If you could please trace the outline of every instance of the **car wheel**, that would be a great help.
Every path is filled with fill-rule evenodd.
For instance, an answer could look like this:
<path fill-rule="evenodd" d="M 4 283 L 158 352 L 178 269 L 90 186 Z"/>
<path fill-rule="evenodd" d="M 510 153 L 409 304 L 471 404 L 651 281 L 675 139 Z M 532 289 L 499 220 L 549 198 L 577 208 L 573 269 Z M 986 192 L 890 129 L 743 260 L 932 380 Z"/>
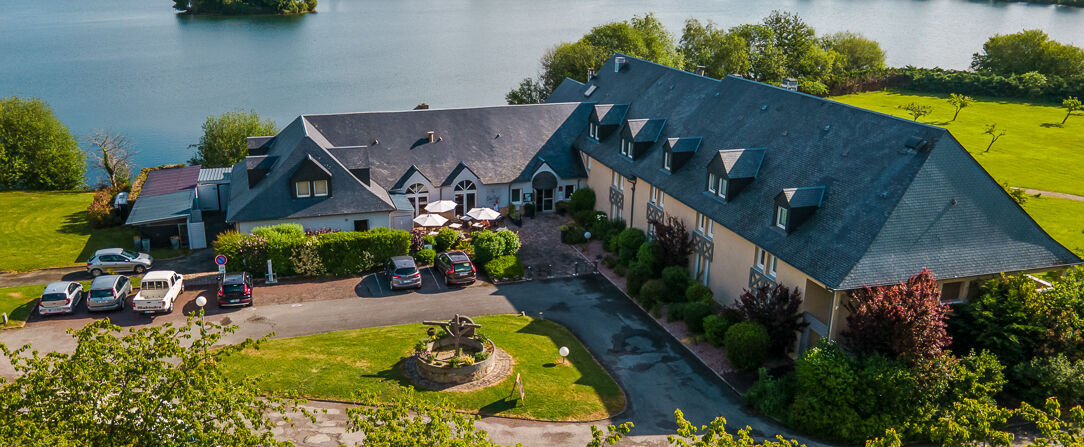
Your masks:
<path fill-rule="evenodd" d="M 135 265 L 134 272 L 137 274 L 141 274 L 145 272 L 147 268 L 141 265 L 137 265 L 136 267 Z"/>
<path fill-rule="evenodd" d="M 89 272 L 92 276 L 93 277 L 97 277 L 101 275 L 102 273 L 103 272 L 99 269 L 93 269 Z"/>

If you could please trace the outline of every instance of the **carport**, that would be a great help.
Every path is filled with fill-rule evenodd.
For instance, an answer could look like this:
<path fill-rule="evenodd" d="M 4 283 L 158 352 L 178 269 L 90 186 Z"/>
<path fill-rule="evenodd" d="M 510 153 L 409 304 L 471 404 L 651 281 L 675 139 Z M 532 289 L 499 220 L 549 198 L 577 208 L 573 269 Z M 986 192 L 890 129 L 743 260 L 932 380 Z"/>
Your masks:
<path fill-rule="evenodd" d="M 194 190 L 186 190 L 171 193 L 139 198 L 133 207 L 125 224 L 136 227 L 142 239 L 149 239 L 152 247 L 159 248 L 171 246 L 170 238 L 174 236 L 180 236 L 182 246 L 187 246 L 189 238 L 188 231 L 188 221 L 191 215 L 195 194 Z"/>

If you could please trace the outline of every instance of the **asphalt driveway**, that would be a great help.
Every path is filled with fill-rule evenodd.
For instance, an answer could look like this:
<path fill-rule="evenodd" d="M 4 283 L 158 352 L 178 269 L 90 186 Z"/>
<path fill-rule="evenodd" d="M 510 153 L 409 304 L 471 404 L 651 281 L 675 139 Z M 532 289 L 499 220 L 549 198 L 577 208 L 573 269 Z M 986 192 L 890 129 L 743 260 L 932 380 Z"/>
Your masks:
<path fill-rule="evenodd" d="M 226 342 L 233 342 L 274 332 L 276 337 L 289 337 L 338 330 L 406 323 L 447 318 L 456 313 L 475 315 L 524 312 L 563 324 L 573 332 L 618 381 L 627 394 L 628 408 L 612 422 L 632 421 L 636 426 L 633 434 L 660 441 L 658 436 L 674 433 L 673 412 L 679 407 L 694 424 L 704 424 L 717 416 L 725 416 L 732 429 L 750 425 L 758 436 L 771 436 L 785 431 L 781 426 L 744 412 L 739 397 L 673 338 L 608 282 L 597 276 L 490 286 L 486 285 L 460 288 L 374 295 L 328 287 L 328 293 L 341 294 L 343 298 L 285 304 L 261 305 L 258 299 L 256 307 L 230 310 L 209 317 L 216 321 L 239 325 L 239 331 Z M 584 424 L 545 424 L 487 418 L 483 425 L 501 441 L 515 440 L 528 445 L 553 445 L 578 444 L 590 432 Z M 0 332 L 0 341 L 10 346 L 31 343 L 38 350 L 72 350 L 71 338 L 62 334 L 64 329 L 81 325 L 86 319 L 70 318 L 30 322 L 24 329 Z M 151 324 L 184 320 L 184 314 L 176 313 L 151 319 L 142 317 L 137 320 L 115 315 L 127 325 Z M 365 290 L 363 279 L 357 278 L 355 290 Z M 6 364 L 0 364 L 0 375 L 10 375 Z M 183 311 L 194 310 L 187 302 Z"/>

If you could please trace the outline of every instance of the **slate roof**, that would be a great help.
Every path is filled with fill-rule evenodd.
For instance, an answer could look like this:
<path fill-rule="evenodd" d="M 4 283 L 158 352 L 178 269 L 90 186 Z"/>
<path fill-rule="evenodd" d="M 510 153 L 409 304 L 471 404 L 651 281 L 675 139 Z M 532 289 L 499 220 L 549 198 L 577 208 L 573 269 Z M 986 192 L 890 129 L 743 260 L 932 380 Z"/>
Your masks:
<path fill-rule="evenodd" d="M 748 149 L 739 149 L 719 150 L 718 153 L 729 178 L 755 178 L 759 172 L 761 166 L 766 152 L 765 148 L 752 148 Z"/>
<path fill-rule="evenodd" d="M 202 167 L 198 166 L 189 166 L 156 170 L 149 173 L 140 192 L 140 198 L 157 195 L 168 194 L 189 189 L 195 188 Z"/>
<path fill-rule="evenodd" d="M 672 152 L 682 153 L 687 152 L 692 153 L 696 152 L 700 145 L 702 138 L 698 137 L 681 137 L 679 138 L 668 138 L 667 141 Z"/>
<path fill-rule="evenodd" d="M 789 206 L 794 208 L 803 207 L 819 207 L 822 202 L 825 190 L 824 186 L 816 186 L 812 187 L 784 188 L 781 193 Z"/>
<path fill-rule="evenodd" d="M 395 210 L 398 206 L 388 193 L 399 191 L 413 168 L 435 184 L 449 185 L 460 171 L 470 170 L 486 185 L 529 181 L 540 160 L 544 160 L 561 178 L 585 178 L 586 173 L 571 144 L 585 128 L 592 104 L 578 103 L 536 105 L 310 115 L 300 115 L 267 144 L 266 156 L 250 156 L 236 166 L 231 175 L 231 195 L 226 220 L 232 222 Z M 333 175 L 332 195 L 325 198 L 291 199 L 289 177 L 302 159 L 310 156 Z M 248 188 L 247 168 L 269 168 L 267 176 L 252 188 Z M 368 168 L 371 182 L 367 185 L 339 171 Z M 429 142 L 426 131 L 433 131 L 437 141 Z"/>
<path fill-rule="evenodd" d="M 600 104 L 629 104 L 627 119 L 666 118 L 662 137 L 702 136 L 705 149 L 697 152 L 681 171 L 670 176 L 662 171 L 662 151 L 651 150 L 635 163 L 620 155 L 618 138 L 612 136 L 598 143 L 581 134 L 574 146 L 622 175 L 642 178 L 835 291 L 898 282 L 928 266 L 941 279 L 1048 268 L 1082 261 L 1047 235 L 1003 190 L 946 130 L 739 78 L 714 80 L 624 55 L 626 64 L 618 73 L 609 59 L 590 83 L 597 87 L 590 99 Z M 766 148 L 757 178 L 732 199 L 722 203 L 704 192 L 703 169 L 719 150 L 730 148 Z M 784 188 L 826 186 L 822 205 L 809 219 L 788 234 L 771 226 L 774 199 Z M 581 100 L 586 84 L 566 79 L 548 99 L 556 103 Z M 904 146 L 915 137 L 928 141 L 923 151 Z"/>
<path fill-rule="evenodd" d="M 191 211 L 195 192 L 193 188 L 169 193 L 146 196 L 141 194 L 133 206 L 125 223 L 127 225 L 140 225 L 188 218 Z"/>
<path fill-rule="evenodd" d="M 633 142 L 656 142 L 666 123 L 666 119 L 628 119 L 627 125 L 633 137 Z"/>
<path fill-rule="evenodd" d="M 620 104 L 598 104 L 594 106 L 596 116 L 598 117 L 600 125 L 620 125 L 623 121 L 626 113 L 628 109 L 628 105 Z"/>

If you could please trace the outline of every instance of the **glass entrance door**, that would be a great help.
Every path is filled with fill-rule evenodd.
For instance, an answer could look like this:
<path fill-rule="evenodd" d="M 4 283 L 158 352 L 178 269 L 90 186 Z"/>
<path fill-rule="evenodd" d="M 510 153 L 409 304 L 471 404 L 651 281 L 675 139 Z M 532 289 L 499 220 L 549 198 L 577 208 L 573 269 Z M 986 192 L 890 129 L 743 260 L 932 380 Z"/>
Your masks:
<path fill-rule="evenodd" d="M 540 211 L 552 211 L 554 208 L 554 189 L 538 190 L 536 188 L 535 192 L 536 208 Z"/>

